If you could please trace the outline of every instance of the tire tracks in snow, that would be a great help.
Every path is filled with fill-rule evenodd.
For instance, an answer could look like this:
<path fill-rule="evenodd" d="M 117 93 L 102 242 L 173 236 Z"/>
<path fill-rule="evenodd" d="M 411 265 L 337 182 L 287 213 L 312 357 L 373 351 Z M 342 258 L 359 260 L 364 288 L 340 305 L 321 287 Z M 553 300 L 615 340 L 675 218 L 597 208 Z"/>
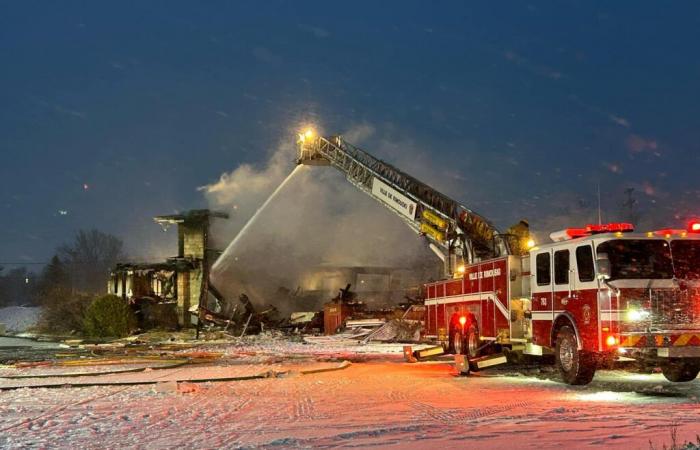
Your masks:
<path fill-rule="evenodd" d="M 26 426 L 30 431 L 37 432 L 45 431 L 45 427 L 52 428 L 50 427 L 59 426 L 63 423 L 75 423 L 71 419 L 71 417 L 67 417 L 67 413 L 75 408 L 82 407 L 91 403 L 105 399 L 119 394 L 135 387 L 133 386 L 124 386 L 98 395 L 92 396 L 86 399 L 77 401 L 70 402 L 55 407 L 34 417 L 22 420 L 5 428 L 0 429 L 1 434 L 21 426 Z M 106 415 L 91 424 L 92 428 L 103 422 L 109 422 L 111 416 Z M 177 373 L 185 369 L 181 368 L 155 378 L 157 379 Z M 38 423 L 41 425 L 37 428 L 30 429 L 31 425 Z M 83 389 L 77 388 L 67 387 L 66 389 Z"/>
<path fill-rule="evenodd" d="M 502 413 L 512 409 L 529 407 L 538 402 L 525 401 L 492 406 L 472 408 L 465 411 L 463 408 L 441 408 L 422 402 L 411 402 L 411 407 L 418 411 L 421 415 L 426 416 L 430 419 L 438 422 L 450 424 L 465 423 L 477 420 Z"/>
<path fill-rule="evenodd" d="M 239 414 L 251 407 L 252 398 L 239 398 L 224 404 L 226 408 L 221 408 L 221 397 L 228 397 L 228 391 L 232 391 L 232 382 L 237 385 L 240 381 L 215 383 L 212 387 L 206 387 L 189 394 L 178 396 L 178 403 L 163 413 L 162 417 L 155 421 L 150 423 L 144 428 L 139 428 L 139 433 L 143 434 L 143 439 L 140 443 L 147 442 L 151 445 L 156 447 L 163 444 L 154 441 L 148 442 L 149 431 L 155 430 L 157 426 L 171 418 L 175 420 L 168 425 L 175 427 L 175 435 L 181 435 L 185 427 L 195 424 L 216 424 L 216 421 L 210 421 L 211 417 L 216 417 L 217 421 L 227 423 L 226 419 L 233 414 Z M 176 444 L 176 440 L 167 439 L 167 447 L 190 446 L 215 447 L 204 443 L 212 436 L 207 433 L 198 434 L 194 433 Z M 263 394 L 270 388 L 264 388 L 265 383 L 256 390 L 257 395 Z M 154 433 L 162 439 L 162 427 L 158 427 L 160 433 Z M 259 382 L 268 380 L 259 379 L 250 381 Z"/>
<path fill-rule="evenodd" d="M 116 390 L 91 397 L 83 400 L 72 402 L 62 405 L 60 405 L 50 410 L 31 418 L 25 419 L 4 428 L 0 429 L 0 434 L 24 425 L 30 427 L 32 423 L 45 419 L 43 424 L 46 424 L 52 417 L 55 418 L 55 415 L 64 411 L 69 408 L 85 405 L 94 401 L 106 398 L 124 391 L 130 388 L 132 386 L 128 386 Z"/>

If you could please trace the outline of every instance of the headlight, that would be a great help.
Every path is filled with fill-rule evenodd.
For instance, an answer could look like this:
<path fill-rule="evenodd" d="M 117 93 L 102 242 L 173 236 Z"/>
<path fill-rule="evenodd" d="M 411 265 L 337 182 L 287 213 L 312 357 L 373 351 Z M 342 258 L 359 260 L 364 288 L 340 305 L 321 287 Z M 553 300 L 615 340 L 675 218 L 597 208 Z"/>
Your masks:
<path fill-rule="evenodd" d="M 626 320 L 632 322 L 637 322 L 645 320 L 649 318 L 650 312 L 645 310 L 639 309 L 629 309 L 626 314 Z"/>

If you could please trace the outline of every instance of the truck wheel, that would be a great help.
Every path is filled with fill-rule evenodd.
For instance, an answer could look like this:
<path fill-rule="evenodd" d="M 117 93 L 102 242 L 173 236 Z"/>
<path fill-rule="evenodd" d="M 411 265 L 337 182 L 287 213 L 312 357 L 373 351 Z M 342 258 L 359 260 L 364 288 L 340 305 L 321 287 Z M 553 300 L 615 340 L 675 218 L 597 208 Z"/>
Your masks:
<path fill-rule="evenodd" d="M 700 363 L 693 361 L 679 361 L 670 361 L 668 364 L 661 367 L 664 377 L 671 382 L 688 382 L 696 379 L 700 370 Z"/>
<path fill-rule="evenodd" d="M 572 385 L 584 385 L 590 383 L 594 376 L 596 367 L 594 359 L 592 355 L 578 350 L 578 345 L 576 336 L 569 326 L 563 326 L 557 333 L 555 353 L 555 359 L 557 367 L 565 383 Z"/>
<path fill-rule="evenodd" d="M 479 334 L 476 326 L 472 324 L 466 331 L 465 342 L 465 353 L 471 358 L 476 358 L 479 353 L 480 343 Z"/>
<path fill-rule="evenodd" d="M 464 338 L 460 330 L 456 328 L 451 330 L 449 337 L 448 351 L 453 354 L 463 354 L 465 346 Z"/>

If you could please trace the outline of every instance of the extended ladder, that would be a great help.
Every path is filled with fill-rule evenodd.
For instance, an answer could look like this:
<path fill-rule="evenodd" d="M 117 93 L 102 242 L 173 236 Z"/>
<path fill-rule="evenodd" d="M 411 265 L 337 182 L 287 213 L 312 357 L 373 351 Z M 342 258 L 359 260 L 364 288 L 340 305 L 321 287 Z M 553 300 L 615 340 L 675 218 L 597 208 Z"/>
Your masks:
<path fill-rule="evenodd" d="M 340 136 L 323 137 L 306 134 L 299 137 L 297 164 L 314 165 L 331 165 L 343 173 L 348 181 L 398 215 L 415 231 L 426 236 L 432 244 L 431 248 L 436 251 L 441 250 L 447 273 L 451 274 L 456 268 L 456 257 L 460 257 L 467 263 L 472 263 L 478 258 L 487 258 L 509 254 L 508 243 L 486 219 L 424 183 L 347 142 Z"/>

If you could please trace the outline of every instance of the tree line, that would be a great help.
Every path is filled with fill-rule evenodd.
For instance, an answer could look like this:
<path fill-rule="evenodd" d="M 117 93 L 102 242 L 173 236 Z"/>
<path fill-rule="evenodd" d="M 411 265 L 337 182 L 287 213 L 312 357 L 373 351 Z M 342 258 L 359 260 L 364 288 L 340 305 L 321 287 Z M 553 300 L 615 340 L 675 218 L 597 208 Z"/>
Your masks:
<path fill-rule="evenodd" d="M 50 307 L 55 304 L 65 301 L 67 297 L 105 293 L 110 271 L 117 262 L 124 259 L 123 243 L 119 238 L 95 229 L 78 231 L 72 241 L 58 247 L 50 261 L 38 275 L 23 267 L 11 269 L 0 267 L 0 307 L 21 305 Z"/>

